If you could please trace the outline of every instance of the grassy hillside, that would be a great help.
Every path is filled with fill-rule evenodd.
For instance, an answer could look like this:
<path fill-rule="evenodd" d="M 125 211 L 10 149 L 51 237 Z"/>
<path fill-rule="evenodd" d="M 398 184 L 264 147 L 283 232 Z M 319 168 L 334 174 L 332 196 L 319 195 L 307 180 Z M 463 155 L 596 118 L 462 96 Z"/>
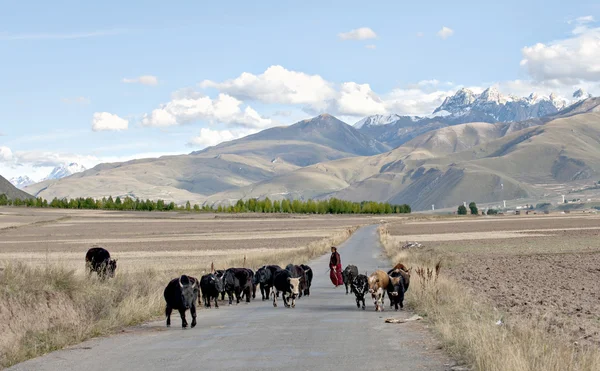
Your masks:
<path fill-rule="evenodd" d="M 371 200 L 410 204 L 415 210 L 429 209 L 433 203 L 439 208 L 454 206 L 466 201 L 489 202 L 541 196 L 554 186 L 580 181 L 591 182 L 600 176 L 600 113 L 587 113 L 557 119 L 546 124 L 512 132 L 514 125 L 467 124 L 449 128 L 444 128 L 417 138 L 390 152 L 376 156 L 346 159 L 311 166 L 297 170 L 292 173 L 228 192 L 220 193 L 208 198 L 209 202 L 244 197 L 310 197 L 319 198 L 332 196 L 353 201 Z"/>
<path fill-rule="evenodd" d="M 25 199 L 31 198 L 33 197 L 29 194 L 16 188 L 7 180 L 4 177 L 0 176 L 0 195 L 5 194 L 7 198 L 12 200 L 16 198 Z"/>
<path fill-rule="evenodd" d="M 163 199 L 181 204 L 187 202 L 200 203 L 210 195 L 262 182 L 312 164 L 361 155 L 374 155 L 390 149 L 386 146 L 362 134 L 355 129 L 330 115 L 321 115 L 309 120 L 305 120 L 290 126 L 268 129 L 259 133 L 187 155 L 162 157 L 158 159 L 147 159 L 114 164 L 102 164 L 90 170 L 56 181 L 49 181 L 27 187 L 28 192 L 47 199 L 58 198 L 122 196 L 145 199 Z"/>

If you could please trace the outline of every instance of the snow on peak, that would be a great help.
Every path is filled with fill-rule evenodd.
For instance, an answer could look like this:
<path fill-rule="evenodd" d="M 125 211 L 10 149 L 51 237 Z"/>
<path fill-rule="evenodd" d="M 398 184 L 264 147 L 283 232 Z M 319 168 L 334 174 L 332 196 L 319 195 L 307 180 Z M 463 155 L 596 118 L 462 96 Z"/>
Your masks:
<path fill-rule="evenodd" d="M 580 88 L 581 89 L 579 89 L 573 93 L 572 97 L 577 101 L 579 101 L 590 98 L 593 96 L 584 90 Z"/>
<path fill-rule="evenodd" d="M 353 125 L 355 129 L 359 129 L 365 126 L 378 126 L 387 125 L 402 119 L 402 116 L 395 114 L 383 115 L 379 114 L 377 115 L 369 116 L 364 118 Z"/>
<path fill-rule="evenodd" d="M 10 179 L 9 182 L 13 184 L 16 188 L 21 189 L 25 188 L 26 187 L 35 183 L 32 179 L 27 176 L 18 176 L 20 177 L 15 177 Z"/>
<path fill-rule="evenodd" d="M 433 113 L 444 110 L 450 112 L 454 114 L 461 114 L 469 110 L 471 105 L 476 101 L 477 95 L 470 90 L 465 88 L 461 88 L 452 96 L 446 97 L 444 101 L 441 106 L 436 109 Z"/>
<path fill-rule="evenodd" d="M 490 102 L 498 104 L 503 104 L 505 103 L 509 100 L 504 96 L 494 87 L 489 87 L 480 94 L 476 99 L 477 102 Z"/>
<path fill-rule="evenodd" d="M 62 178 L 67 177 L 80 172 L 88 170 L 83 166 L 76 163 L 71 163 L 56 167 L 53 169 L 49 176 L 43 180 L 57 180 Z"/>

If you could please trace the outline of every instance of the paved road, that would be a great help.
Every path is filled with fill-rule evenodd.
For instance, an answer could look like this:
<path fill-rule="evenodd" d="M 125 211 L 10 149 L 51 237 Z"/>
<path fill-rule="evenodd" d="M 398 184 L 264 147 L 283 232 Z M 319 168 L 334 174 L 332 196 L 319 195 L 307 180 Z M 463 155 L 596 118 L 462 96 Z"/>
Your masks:
<path fill-rule="evenodd" d="M 164 321 L 152 323 L 127 330 L 124 334 L 88 341 L 77 346 L 17 365 L 8 370 L 71 370 L 97 371 L 114 370 L 134 371 L 161 370 L 279 370 L 286 368 L 297 370 L 381 370 L 385 369 L 410 370 L 445 370 L 448 360 L 434 348 L 429 335 L 420 324 L 413 323 L 397 325 L 385 324 L 384 319 L 390 317 L 408 317 L 410 313 L 389 311 L 389 305 L 384 313 L 375 313 L 372 301 L 367 300 L 367 311 L 357 309 L 353 295 L 346 296 L 343 288 L 333 288 L 327 273 L 329 255 L 309 263 L 316 273 L 310 298 L 299 299 L 295 309 L 285 309 L 282 304 L 275 309 L 270 302 L 255 301 L 250 304 L 199 311 L 197 328 L 189 330 L 181 330 L 179 316 L 174 316 L 173 328 L 166 329 Z M 380 268 L 387 269 L 390 264 L 384 259 L 377 239 L 376 225 L 359 229 L 339 250 L 344 266 L 355 263 L 362 274 Z"/>

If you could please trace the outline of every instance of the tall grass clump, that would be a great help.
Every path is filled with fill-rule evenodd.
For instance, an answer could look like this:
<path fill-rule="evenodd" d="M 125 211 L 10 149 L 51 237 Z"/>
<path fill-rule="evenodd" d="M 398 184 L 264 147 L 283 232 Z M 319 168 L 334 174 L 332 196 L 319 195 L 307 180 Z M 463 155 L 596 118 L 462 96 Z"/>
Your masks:
<path fill-rule="evenodd" d="M 401 262 L 412 268 L 411 287 L 407 295 L 407 305 L 429 321 L 441 339 L 447 352 L 455 359 L 463 361 L 477 370 L 494 371 L 585 371 L 600 370 L 600 350 L 596 348 L 584 347 L 568 342 L 566 336 L 548 332 L 541 319 L 526 319 L 515 316 L 507 316 L 495 309 L 492 304 L 475 292 L 471 292 L 444 274 L 444 266 L 445 256 L 438 251 L 425 249 L 403 250 L 401 239 L 390 235 L 383 225 L 379 230 L 380 240 L 390 258 L 394 263 Z"/>
<path fill-rule="evenodd" d="M 84 340 L 88 338 L 107 334 L 120 327 L 138 324 L 158 316 L 163 310 L 162 294 L 164 278 L 151 271 L 129 274 L 120 274 L 114 279 L 102 282 L 94 276 L 90 278 L 77 274 L 72 270 L 56 266 L 32 267 L 22 263 L 15 263 L 6 265 L 0 273 L 0 368 L 9 366 L 25 360 Z"/>

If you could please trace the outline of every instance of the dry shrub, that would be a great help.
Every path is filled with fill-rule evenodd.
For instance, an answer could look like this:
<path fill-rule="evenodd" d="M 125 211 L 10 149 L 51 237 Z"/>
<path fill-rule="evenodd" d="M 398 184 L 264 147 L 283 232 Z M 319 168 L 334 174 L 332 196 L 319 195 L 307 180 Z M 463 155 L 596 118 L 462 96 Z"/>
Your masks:
<path fill-rule="evenodd" d="M 5 266 L 0 272 L 0 369 L 85 340 L 92 337 L 109 334 L 119 328 L 139 324 L 159 317 L 164 311 L 163 291 L 168 281 L 183 272 L 160 272 L 148 270 L 133 273 L 125 272 L 119 273 L 112 279 L 101 281 L 94 274 L 89 278 L 72 270 L 57 266 L 33 267 L 20 262 Z M 332 245 L 337 245 L 349 238 L 358 227 L 354 227 L 291 251 L 254 254 L 246 256 L 246 267 L 256 268 L 266 264 L 286 265 L 290 263 L 299 264 L 326 253 Z M 243 266 L 244 255 L 226 260 L 215 262 L 215 265 L 224 267 Z M 198 262 L 199 266 L 186 274 L 199 276 L 209 268 L 211 262 Z"/>
<path fill-rule="evenodd" d="M 407 303 L 409 307 L 431 322 L 435 330 L 440 336 L 448 353 L 455 358 L 473 366 L 476 370 L 495 371 L 587 371 L 600 370 L 600 352 L 597 348 L 583 347 L 567 342 L 566 337 L 546 331 L 546 326 L 540 321 L 508 317 L 500 313 L 483 298 L 477 296 L 443 274 L 443 255 L 434 251 L 401 251 L 401 242 L 388 234 L 383 226 L 379 230 L 382 244 L 393 262 L 401 262 L 411 267 L 416 279 L 412 280 L 410 289 L 407 295 Z"/>

